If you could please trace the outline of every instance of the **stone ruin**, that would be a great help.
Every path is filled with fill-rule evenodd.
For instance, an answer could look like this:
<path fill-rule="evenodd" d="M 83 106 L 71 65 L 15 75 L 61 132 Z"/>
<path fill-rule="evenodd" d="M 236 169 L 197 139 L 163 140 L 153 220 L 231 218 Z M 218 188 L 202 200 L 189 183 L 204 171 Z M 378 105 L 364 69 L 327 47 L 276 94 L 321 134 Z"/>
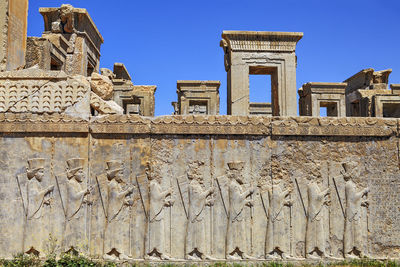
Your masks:
<path fill-rule="evenodd" d="M 102 37 L 86 10 L 64 5 L 58 8 L 40 8 L 46 27 L 41 37 L 26 37 L 27 0 L 7 0 L 0 3 L 0 144 L 1 150 L 0 167 L 0 257 L 8 258 L 20 252 L 44 257 L 50 253 L 79 253 L 97 259 L 128 261 L 195 261 L 335 260 L 346 258 L 400 258 L 400 172 L 399 167 L 400 85 L 387 83 L 391 70 L 377 71 L 367 68 L 341 82 L 326 83 L 310 82 L 299 88 L 299 117 L 297 113 L 296 80 L 296 45 L 303 33 L 223 31 L 220 45 L 223 49 L 227 74 L 227 115 L 219 115 L 219 81 L 177 81 L 178 101 L 173 103 L 174 115 L 154 117 L 156 85 L 134 85 L 130 74 L 122 63 L 115 63 L 113 70 L 99 68 Z M 250 103 L 249 98 L 249 74 L 271 75 L 272 103 Z M 326 108 L 326 117 L 320 117 L 321 106 Z"/>

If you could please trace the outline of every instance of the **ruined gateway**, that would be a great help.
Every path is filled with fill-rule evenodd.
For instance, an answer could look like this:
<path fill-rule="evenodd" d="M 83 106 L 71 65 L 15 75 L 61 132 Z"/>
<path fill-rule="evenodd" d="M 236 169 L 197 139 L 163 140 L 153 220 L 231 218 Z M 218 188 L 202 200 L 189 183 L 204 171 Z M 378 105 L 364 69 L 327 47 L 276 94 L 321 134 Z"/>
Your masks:
<path fill-rule="evenodd" d="M 81 253 L 93 258 L 117 260 L 184 261 L 341 259 L 346 258 L 400 258 L 400 192 L 399 149 L 400 85 L 387 85 L 391 70 L 377 71 L 370 69 L 363 70 L 340 83 L 308 83 L 296 91 L 296 45 L 303 33 L 223 31 L 221 45 L 224 52 L 228 83 L 228 115 L 219 115 L 219 81 L 178 81 L 178 101 L 173 103 L 174 115 L 154 117 L 154 95 L 156 85 L 134 85 L 124 65 L 116 62 L 113 70 L 99 69 L 100 49 L 103 39 L 86 10 L 64 5 L 59 8 L 40 8 L 46 27 L 41 37 L 26 37 L 28 0 L 8 0 L 1 3 L 0 92 L 1 173 L 0 202 L 0 257 L 8 258 L 22 252 L 43 257 L 50 253 Z M 271 74 L 272 103 L 249 103 L 249 74 Z M 326 107 L 328 117 L 319 117 L 320 107 Z M 297 92 L 299 96 L 299 117 L 297 107 Z"/>

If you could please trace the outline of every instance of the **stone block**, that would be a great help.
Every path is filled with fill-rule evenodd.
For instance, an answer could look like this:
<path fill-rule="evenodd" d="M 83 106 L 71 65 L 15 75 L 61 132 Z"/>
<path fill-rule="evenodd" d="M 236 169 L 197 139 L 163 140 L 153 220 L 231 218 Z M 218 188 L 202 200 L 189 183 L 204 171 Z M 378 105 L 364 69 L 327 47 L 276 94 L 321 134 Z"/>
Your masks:
<path fill-rule="evenodd" d="M 94 72 L 91 76 L 90 80 L 91 90 L 104 100 L 109 100 L 112 98 L 113 94 L 113 85 L 111 81 L 108 77 L 102 75 Z"/>
<path fill-rule="evenodd" d="M 25 63 L 26 42 L 27 34 L 28 0 L 3 0 L 0 4 L 0 71 L 9 71 L 19 69 L 24 67 Z"/>

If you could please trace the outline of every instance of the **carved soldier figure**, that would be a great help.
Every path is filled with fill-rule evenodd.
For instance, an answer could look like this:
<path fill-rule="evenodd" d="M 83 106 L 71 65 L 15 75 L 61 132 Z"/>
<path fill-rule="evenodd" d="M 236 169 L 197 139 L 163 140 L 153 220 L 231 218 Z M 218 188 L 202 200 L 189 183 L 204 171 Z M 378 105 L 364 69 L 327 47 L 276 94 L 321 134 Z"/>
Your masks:
<path fill-rule="evenodd" d="M 146 174 L 150 182 L 149 183 L 149 236 L 148 240 L 149 244 L 149 249 L 145 258 L 152 260 L 166 260 L 173 259 L 166 253 L 165 246 L 165 211 L 167 207 L 171 207 L 174 203 L 174 200 L 172 196 L 173 192 L 172 188 L 165 190 L 162 189 L 161 182 L 162 177 L 160 176 L 153 177 L 151 173 L 150 167 L 146 168 Z"/>
<path fill-rule="evenodd" d="M 49 194 L 54 190 L 54 184 L 44 189 L 43 183 L 45 159 L 41 158 L 28 159 L 28 164 L 27 175 L 28 181 L 26 184 L 26 207 L 25 205 L 26 213 L 25 233 L 24 248 L 24 252 L 28 254 L 33 254 L 37 256 L 43 252 L 43 242 L 48 236 L 46 233 L 44 219 L 46 210 L 50 204 Z"/>
<path fill-rule="evenodd" d="M 121 161 L 112 160 L 107 162 L 107 177 L 108 181 L 107 186 L 107 202 L 106 206 L 107 222 L 104 237 L 104 254 L 103 258 L 109 260 L 114 260 L 118 259 L 123 260 L 127 260 L 132 259 L 127 255 L 130 255 L 129 239 L 130 239 L 129 231 L 131 206 L 133 205 L 132 194 L 134 187 L 130 186 L 125 189 L 123 187 L 125 183 L 123 179 L 123 173 L 124 167 Z"/>
<path fill-rule="evenodd" d="M 272 258 L 270 259 L 281 258 L 285 259 L 289 258 L 284 243 L 285 237 L 289 234 L 285 232 L 285 226 L 283 209 L 285 205 L 290 206 L 292 205 L 291 201 L 286 198 L 291 194 L 291 189 L 289 189 L 282 191 L 281 185 L 281 179 L 276 178 L 272 180 L 272 185 L 268 191 L 269 204 L 268 213 L 267 231 L 266 238 L 266 258 Z"/>
<path fill-rule="evenodd" d="M 344 256 L 347 258 L 352 258 L 363 257 L 364 253 L 362 248 L 361 219 L 361 205 L 368 205 L 367 200 L 363 200 L 364 195 L 368 195 L 369 189 L 365 188 L 359 191 L 358 190 L 356 184 L 351 180 L 354 178 L 356 169 L 356 162 L 348 162 L 342 164 L 344 171 L 342 174 L 345 181 L 345 197 L 346 201 L 345 212 L 344 235 Z"/>
<path fill-rule="evenodd" d="M 321 257 L 325 257 L 325 233 L 323 220 L 323 209 L 324 205 L 329 205 L 329 201 L 328 197 L 330 193 L 330 189 L 328 188 L 322 191 L 320 189 L 321 185 L 318 184 L 318 181 L 321 181 L 321 174 L 317 168 L 312 175 L 308 176 L 309 182 L 307 186 L 308 200 L 307 221 L 306 232 L 306 258 L 317 259 Z"/>
<path fill-rule="evenodd" d="M 192 170 L 189 170 L 188 177 L 190 180 L 188 193 L 189 191 L 188 221 L 186 241 L 186 247 L 187 259 L 196 260 L 206 259 L 211 260 L 215 259 L 205 253 L 205 234 L 204 211 L 206 207 L 213 205 L 213 201 L 212 195 L 214 192 L 214 188 L 212 187 L 207 190 L 203 189 L 204 178 L 197 168 L 205 163 L 201 162 L 190 166 Z"/>
<path fill-rule="evenodd" d="M 65 217 L 64 248 L 66 252 L 68 251 L 76 253 L 80 250 L 79 246 L 85 241 L 85 220 L 84 216 L 85 212 L 84 204 L 90 204 L 86 197 L 92 189 L 91 187 L 82 186 L 85 176 L 83 171 L 84 159 L 80 158 L 67 159 L 67 164 L 66 175 L 68 180 L 66 183 L 66 198 L 62 200 L 65 207 Z"/>
<path fill-rule="evenodd" d="M 254 192 L 253 188 L 245 190 L 243 183 L 242 171 L 244 166 L 244 162 L 228 162 L 229 171 L 228 174 L 230 180 L 229 189 L 229 206 L 227 238 L 227 259 L 235 260 L 246 259 L 254 259 L 246 253 L 247 249 L 245 247 L 246 241 L 245 235 L 246 231 L 245 218 L 245 207 L 247 206 L 251 207 L 253 204 L 252 200 L 247 197 L 251 196 Z"/>

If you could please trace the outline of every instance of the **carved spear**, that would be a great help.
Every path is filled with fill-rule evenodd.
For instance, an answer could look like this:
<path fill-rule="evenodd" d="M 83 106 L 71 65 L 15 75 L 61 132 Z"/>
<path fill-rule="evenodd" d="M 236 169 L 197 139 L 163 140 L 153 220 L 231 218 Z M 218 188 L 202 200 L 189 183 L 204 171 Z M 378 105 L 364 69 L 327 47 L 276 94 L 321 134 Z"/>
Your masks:
<path fill-rule="evenodd" d="M 188 219 L 188 215 L 184 201 L 182 192 L 179 182 L 178 178 L 176 176 L 175 180 L 176 178 L 177 186 L 179 191 L 180 197 L 184 211 L 187 219 Z"/>
<path fill-rule="evenodd" d="M 297 179 L 296 177 L 295 180 L 295 181 L 299 195 L 303 208 L 305 216 L 307 217 L 307 213 L 303 199 L 300 189 Z"/>
<path fill-rule="evenodd" d="M 146 218 L 148 218 L 147 212 L 145 206 L 144 200 L 142 194 L 139 182 L 137 176 L 137 174 L 135 177 L 138 188 L 139 196 L 140 194 L 141 203 L 143 207 L 144 213 Z"/>
<path fill-rule="evenodd" d="M 343 206 L 341 200 L 339 192 L 337 187 L 336 182 L 334 177 L 332 177 L 333 182 L 335 187 L 335 190 L 337 194 L 341 209 L 344 219 L 346 217 L 345 214 Z"/>
<path fill-rule="evenodd" d="M 215 179 L 217 183 L 218 187 L 221 197 L 222 202 L 226 216 L 227 216 L 228 219 L 229 217 L 228 213 L 223 196 L 221 187 L 218 179 L 220 178 L 218 177 L 216 178 Z"/>

